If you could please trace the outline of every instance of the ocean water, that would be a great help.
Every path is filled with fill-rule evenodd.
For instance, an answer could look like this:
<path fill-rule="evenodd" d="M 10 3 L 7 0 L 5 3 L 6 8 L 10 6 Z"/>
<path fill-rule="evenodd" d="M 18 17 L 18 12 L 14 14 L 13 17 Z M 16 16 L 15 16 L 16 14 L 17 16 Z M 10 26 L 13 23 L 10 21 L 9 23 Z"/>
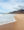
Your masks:
<path fill-rule="evenodd" d="M 7 24 L 15 21 L 14 16 L 16 15 L 14 14 L 0 14 L 0 25 Z"/>

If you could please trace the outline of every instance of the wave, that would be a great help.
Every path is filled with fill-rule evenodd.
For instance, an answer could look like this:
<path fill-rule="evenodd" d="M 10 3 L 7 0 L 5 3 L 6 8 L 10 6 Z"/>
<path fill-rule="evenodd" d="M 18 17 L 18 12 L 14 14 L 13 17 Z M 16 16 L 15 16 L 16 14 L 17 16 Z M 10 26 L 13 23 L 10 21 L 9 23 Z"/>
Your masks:
<path fill-rule="evenodd" d="M 15 22 L 14 16 L 16 15 L 14 14 L 6 14 L 8 15 L 5 14 L 4 16 L 0 16 L 0 25 L 7 24 L 13 22 Z"/>

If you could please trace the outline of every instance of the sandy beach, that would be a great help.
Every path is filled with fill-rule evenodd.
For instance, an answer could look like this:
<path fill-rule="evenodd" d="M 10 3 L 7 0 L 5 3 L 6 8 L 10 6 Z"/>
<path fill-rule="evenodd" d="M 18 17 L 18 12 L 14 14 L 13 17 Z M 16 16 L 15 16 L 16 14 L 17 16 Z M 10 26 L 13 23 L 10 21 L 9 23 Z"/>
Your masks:
<path fill-rule="evenodd" d="M 16 20 L 16 30 L 24 30 L 24 14 L 16 14 L 15 18 Z"/>
<path fill-rule="evenodd" d="M 14 16 L 14 17 L 16 21 L 16 22 L 11 23 L 0 26 L 0 30 L 24 30 L 24 14 L 16 14 L 16 16 Z"/>
<path fill-rule="evenodd" d="M 15 22 L 13 23 L 6 24 L 4 25 L 0 25 L 0 30 L 15 30 Z"/>
<path fill-rule="evenodd" d="M 9 15 L 0 16 L 0 30 L 15 30 L 15 19 L 14 18 L 15 14 L 7 14 Z M 4 24 L 5 22 L 6 24 Z M 6 22 L 7 22 L 8 23 L 6 23 Z"/>

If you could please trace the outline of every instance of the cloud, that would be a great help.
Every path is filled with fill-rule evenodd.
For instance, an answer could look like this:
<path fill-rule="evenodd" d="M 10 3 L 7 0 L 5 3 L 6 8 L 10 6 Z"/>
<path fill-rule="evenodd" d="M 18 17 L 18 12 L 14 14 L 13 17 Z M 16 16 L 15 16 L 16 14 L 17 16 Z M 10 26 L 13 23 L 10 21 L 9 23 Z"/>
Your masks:
<path fill-rule="evenodd" d="M 1 13 L 8 13 L 8 10 L 0 10 Z"/>
<path fill-rule="evenodd" d="M 24 6 L 24 2 L 23 2 L 24 0 L 16 0 L 16 10 L 21 9 L 21 7 L 18 6 Z M 23 8 L 23 7 L 22 8 Z"/>
<path fill-rule="evenodd" d="M 5 0 L 2 1 L 8 1 L 6 2 L 1 2 L 0 5 L 1 9 L 0 7 L 0 11 L 5 13 L 8 12 L 16 11 L 21 8 L 18 6 L 24 6 L 24 3 L 19 2 L 23 0 L 7 0 L 9 1 Z M 16 1 L 17 1 L 17 2 L 16 3 Z"/>
<path fill-rule="evenodd" d="M 8 2 L 8 0 L 0 0 L 0 2 Z"/>
<path fill-rule="evenodd" d="M 3 12 L 7 12 L 5 11 L 10 12 L 16 10 L 13 8 L 16 8 L 16 1 L 15 0 L 11 0 L 8 2 L 4 2 L 6 3 L 2 2 L 0 4 L 1 8 L 2 8 L 4 9 L 0 9 L 2 13 Z"/>

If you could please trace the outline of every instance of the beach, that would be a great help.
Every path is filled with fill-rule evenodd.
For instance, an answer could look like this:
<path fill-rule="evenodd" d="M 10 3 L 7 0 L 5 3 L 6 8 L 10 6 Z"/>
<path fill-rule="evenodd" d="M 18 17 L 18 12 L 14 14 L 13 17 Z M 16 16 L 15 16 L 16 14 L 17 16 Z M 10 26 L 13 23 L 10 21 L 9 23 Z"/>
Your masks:
<path fill-rule="evenodd" d="M 15 22 L 7 23 L 9 24 L 0 25 L 0 30 L 24 30 L 24 14 L 16 14 L 16 16 L 14 16 L 14 17 L 16 21 Z"/>
<path fill-rule="evenodd" d="M 0 18 L 0 25 L 7 24 L 15 21 L 14 16 L 16 15 L 14 14 L 0 14 L 1 15 Z"/>
<path fill-rule="evenodd" d="M 24 14 L 16 14 L 15 18 L 16 20 L 16 30 L 24 30 Z"/>
<path fill-rule="evenodd" d="M 8 14 L 6 15 L 7 14 L 0 16 L 0 30 L 15 30 L 15 19 L 14 18 L 15 14 Z"/>
<path fill-rule="evenodd" d="M 15 22 L 11 23 L 0 26 L 0 30 L 15 30 Z"/>

